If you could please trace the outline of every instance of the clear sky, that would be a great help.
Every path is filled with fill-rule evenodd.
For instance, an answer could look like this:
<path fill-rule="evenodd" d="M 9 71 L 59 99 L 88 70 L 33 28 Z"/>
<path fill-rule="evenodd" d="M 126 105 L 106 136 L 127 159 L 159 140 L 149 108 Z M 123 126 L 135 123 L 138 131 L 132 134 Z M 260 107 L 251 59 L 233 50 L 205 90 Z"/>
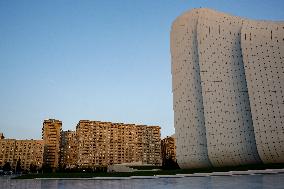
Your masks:
<path fill-rule="evenodd" d="M 253 19 L 278 20 L 284 20 L 284 0 L 278 0 L 176 0 L 44 0 L 0 0 L 0 132 L 4 132 L 7 138 L 30 139 L 40 139 L 43 119 L 53 118 L 62 120 L 64 130 L 75 130 L 76 125 L 80 119 L 84 119 L 154 125 L 162 126 L 162 136 L 174 134 L 171 85 L 170 50 L 170 30 L 171 24 L 176 17 L 184 12 L 193 8 L 205 7 L 228 13 Z"/>

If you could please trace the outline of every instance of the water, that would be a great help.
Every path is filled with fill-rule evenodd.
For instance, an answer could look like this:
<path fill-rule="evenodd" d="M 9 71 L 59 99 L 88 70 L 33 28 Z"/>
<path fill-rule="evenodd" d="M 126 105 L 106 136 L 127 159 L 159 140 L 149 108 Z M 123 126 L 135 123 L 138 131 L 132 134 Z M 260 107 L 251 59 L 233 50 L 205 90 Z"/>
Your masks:
<path fill-rule="evenodd" d="M 116 180 L 36 180 L 32 179 L 24 180 L 12 180 L 6 177 L 0 177 L 0 189 L 117 189 L 152 189 L 198 189 L 221 189 L 225 188 L 234 189 L 283 189 L 284 187 L 284 174 L 278 174 L 274 175 L 257 175 L 235 176 L 222 176 L 200 177 L 171 178 L 145 179 Z"/>

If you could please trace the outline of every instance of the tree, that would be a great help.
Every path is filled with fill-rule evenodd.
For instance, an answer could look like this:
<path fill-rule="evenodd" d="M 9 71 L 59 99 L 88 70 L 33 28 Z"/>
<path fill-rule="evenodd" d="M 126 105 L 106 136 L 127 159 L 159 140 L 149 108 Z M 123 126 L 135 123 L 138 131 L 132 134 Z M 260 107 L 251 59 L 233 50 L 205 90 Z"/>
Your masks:
<path fill-rule="evenodd" d="M 6 162 L 3 167 L 3 171 L 11 171 L 11 166 L 9 162 Z"/>
<path fill-rule="evenodd" d="M 44 163 L 42 166 L 42 171 L 45 173 L 51 173 L 52 171 L 52 167 L 48 164 Z"/>
<path fill-rule="evenodd" d="M 17 161 L 16 166 L 16 171 L 14 172 L 19 173 L 22 171 L 21 165 L 21 161 L 20 157 Z"/>
<path fill-rule="evenodd" d="M 31 163 L 30 166 L 30 172 L 32 173 L 36 173 L 37 170 L 37 166 L 33 163 Z"/>
<path fill-rule="evenodd" d="M 162 168 L 166 170 L 176 169 L 180 169 L 179 166 L 176 161 L 175 162 L 170 154 L 168 157 L 167 155 L 167 157 L 163 159 Z"/>

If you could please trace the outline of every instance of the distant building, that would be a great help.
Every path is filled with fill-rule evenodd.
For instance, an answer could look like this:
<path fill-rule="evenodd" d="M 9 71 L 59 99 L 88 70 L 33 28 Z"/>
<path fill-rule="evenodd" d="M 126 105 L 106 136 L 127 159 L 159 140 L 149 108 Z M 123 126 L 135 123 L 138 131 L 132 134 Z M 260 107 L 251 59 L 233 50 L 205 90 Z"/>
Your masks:
<path fill-rule="evenodd" d="M 60 165 L 67 168 L 72 168 L 76 167 L 77 163 L 78 155 L 78 149 L 76 133 L 77 132 L 73 131 L 67 130 L 69 131 L 62 131 L 61 135 L 61 139 L 60 160 Z"/>
<path fill-rule="evenodd" d="M 145 164 L 161 165 L 160 132 L 160 126 L 149 126 L 129 124 L 105 122 L 84 120 L 82 120 L 77 124 L 76 130 L 78 142 L 78 167 L 88 167 L 105 166 L 115 164 L 137 162 L 141 162 Z"/>
<path fill-rule="evenodd" d="M 0 133 L 0 139 L 4 139 L 5 138 L 3 133 Z"/>
<path fill-rule="evenodd" d="M 115 164 L 132 163 L 142 165 L 161 165 L 161 151 L 160 126 L 150 126 L 129 124 L 82 120 L 77 124 L 76 131 L 62 131 L 62 122 L 54 119 L 49 119 L 43 121 L 42 134 L 43 140 L 26 140 L 4 139 L 0 139 L 0 166 L 3 166 L 8 161 L 14 170 L 18 160 L 21 160 L 22 169 L 29 170 L 31 164 L 36 165 L 38 169 L 42 168 L 46 170 L 50 169 L 55 172 L 59 168 L 93 168 Z"/>
<path fill-rule="evenodd" d="M 0 166 L 4 166 L 5 162 L 9 162 L 13 170 L 16 168 L 17 162 L 19 159 L 21 164 L 21 168 L 24 170 L 29 170 L 31 165 L 31 164 L 35 166 L 39 169 L 42 167 L 43 161 L 43 140 L 27 140 L 5 139 L 0 139 Z"/>
<path fill-rule="evenodd" d="M 175 139 L 176 138 L 172 137 L 167 136 L 167 137 L 161 140 L 161 152 L 163 161 L 165 161 L 167 159 L 173 159 L 171 160 L 176 161 L 176 150 Z"/>
<path fill-rule="evenodd" d="M 48 119 L 50 120 L 44 120 L 43 125 L 42 131 L 42 135 L 44 143 L 44 166 L 50 167 L 54 171 L 58 168 L 59 164 L 60 156 L 60 147 L 61 139 L 62 123 L 61 121 L 53 119 Z"/>

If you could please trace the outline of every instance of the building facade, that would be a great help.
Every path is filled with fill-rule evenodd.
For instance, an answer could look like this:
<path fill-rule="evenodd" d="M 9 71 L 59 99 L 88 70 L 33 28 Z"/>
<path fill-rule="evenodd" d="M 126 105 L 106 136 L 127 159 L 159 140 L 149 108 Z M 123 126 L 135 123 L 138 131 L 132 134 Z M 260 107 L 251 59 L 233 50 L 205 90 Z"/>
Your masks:
<path fill-rule="evenodd" d="M 282 103 L 284 99 L 282 86 L 284 86 L 283 71 L 283 41 L 284 33 L 283 22 L 259 22 L 246 20 L 239 17 L 232 16 L 207 9 L 195 9 L 177 18 L 172 26 L 171 40 L 172 67 L 175 125 L 177 144 L 177 158 L 179 165 L 183 168 L 190 168 L 214 166 L 229 166 L 258 163 L 277 163 L 284 162 L 283 136 L 284 107 Z"/>
<path fill-rule="evenodd" d="M 259 21 L 245 20 L 242 26 L 241 35 L 241 43 L 244 66 L 248 88 L 248 93 L 250 98 L 253 123 L 257 148 L 261 159 L 265 163 L 284 163 L 284 22 L 277 22 Z"/>
<path fill-rule="evenodd" d="M 29 170 L 31 165 L 35 165 L 39 169 L 43 168 L 44 172 L 52 169 L 52 171 L 63 168 L 71 169 L 76 168 L 89 168 L 104 167 L 109 165 L 127 163 L 136 163 L 140 165 L 148 164 L 153 165 L 161 165 L 161 151 L 160 126 L 150 126 L 130 124 L 105 122 L 97 121 L 81 120 L 78 124 L 75 131 L 62 131 L 62 122 L 54 119 L 49 119 L 43 121 L 42 134 L 43 140 L 26 140 L 4 139 L 0 139 L 0 166 L 3 166 L 8 161 L 14 170 L 18 160 L 21 160 L 22 169 Z"/>
<path fill-rule="evenodd" d="M 54 171 L 58 168 L 60 159 L 60 147 L 61 139 L 62 123 L 61 121 L 53 119 L 48 119 L 50 120 L 44 120 L 43 125 L 42 132 L 42 136 L 44 143 L 44 165 L 51 168 Z"/>
<path fill-rule="evenodd" d="M 176 147 L 175 138 L 173 137 L 169 137 L 169 136 L 161 140 L 161 151 L 163 162 L 166 159 L 173 159 L 171 160 L 176 161 Z"/>
<path fill-rule="evenodd" d="M 8 162 L 13 170 L 15 170 L 17 163 L 19 159 L 21 164 L 20 164 L 22 169 L 25 170 L 30 170 L 30 166 L 32 165 L 36 166 L 37 170 L 41 168 L 43 163 L 43 140 L 26 140 L 6 139 L 0 139 L 0 166 L 4 166 L 5 163 Z"/>
<path fill-rule="evenodd" d="M 210 162 L 208 158 L 207 143 L 205 124 L 204 111 L 201 83 L 200 70 L 198 55 L 197 27 L 198 15 L 198 11 L 192 11 L 176 19 L 176 20 L 173 24 L 171 34 L 171 45 L 172 67 L 172 77 L 173 83 L 172 87 L 173 97 L 174 121 L 177 148 L 176 151 L 178 163 L 180 167 L 188 167 L 193 168 L 206 167 L 210 166 Z"/>
<path fill-rule="evenodd" d="M 145 126 L 130 124 L 116 123 L 95 121 L 81 120 L 76 127 L 76 131 L 78 142 L 78 166 L 82 168 L 87 167 L 105 166 L 107 165 L 136 162 L 141 162 L 145 164 L 161 165 L 160 136 L 160 127 L 156 126 Z"/>
<path fill-rule="evenodd" d="M 77 166 L 78 152 L 77 154 L 78 148 L 77 150 L 78 145 L 76 133 L 77 132 L 73 131 L 67 130 L 69 131 L 62 131 L 61 136 L 61 140 L 60 159 L 60 165 L 67 168 L 74 168 Z"/>

